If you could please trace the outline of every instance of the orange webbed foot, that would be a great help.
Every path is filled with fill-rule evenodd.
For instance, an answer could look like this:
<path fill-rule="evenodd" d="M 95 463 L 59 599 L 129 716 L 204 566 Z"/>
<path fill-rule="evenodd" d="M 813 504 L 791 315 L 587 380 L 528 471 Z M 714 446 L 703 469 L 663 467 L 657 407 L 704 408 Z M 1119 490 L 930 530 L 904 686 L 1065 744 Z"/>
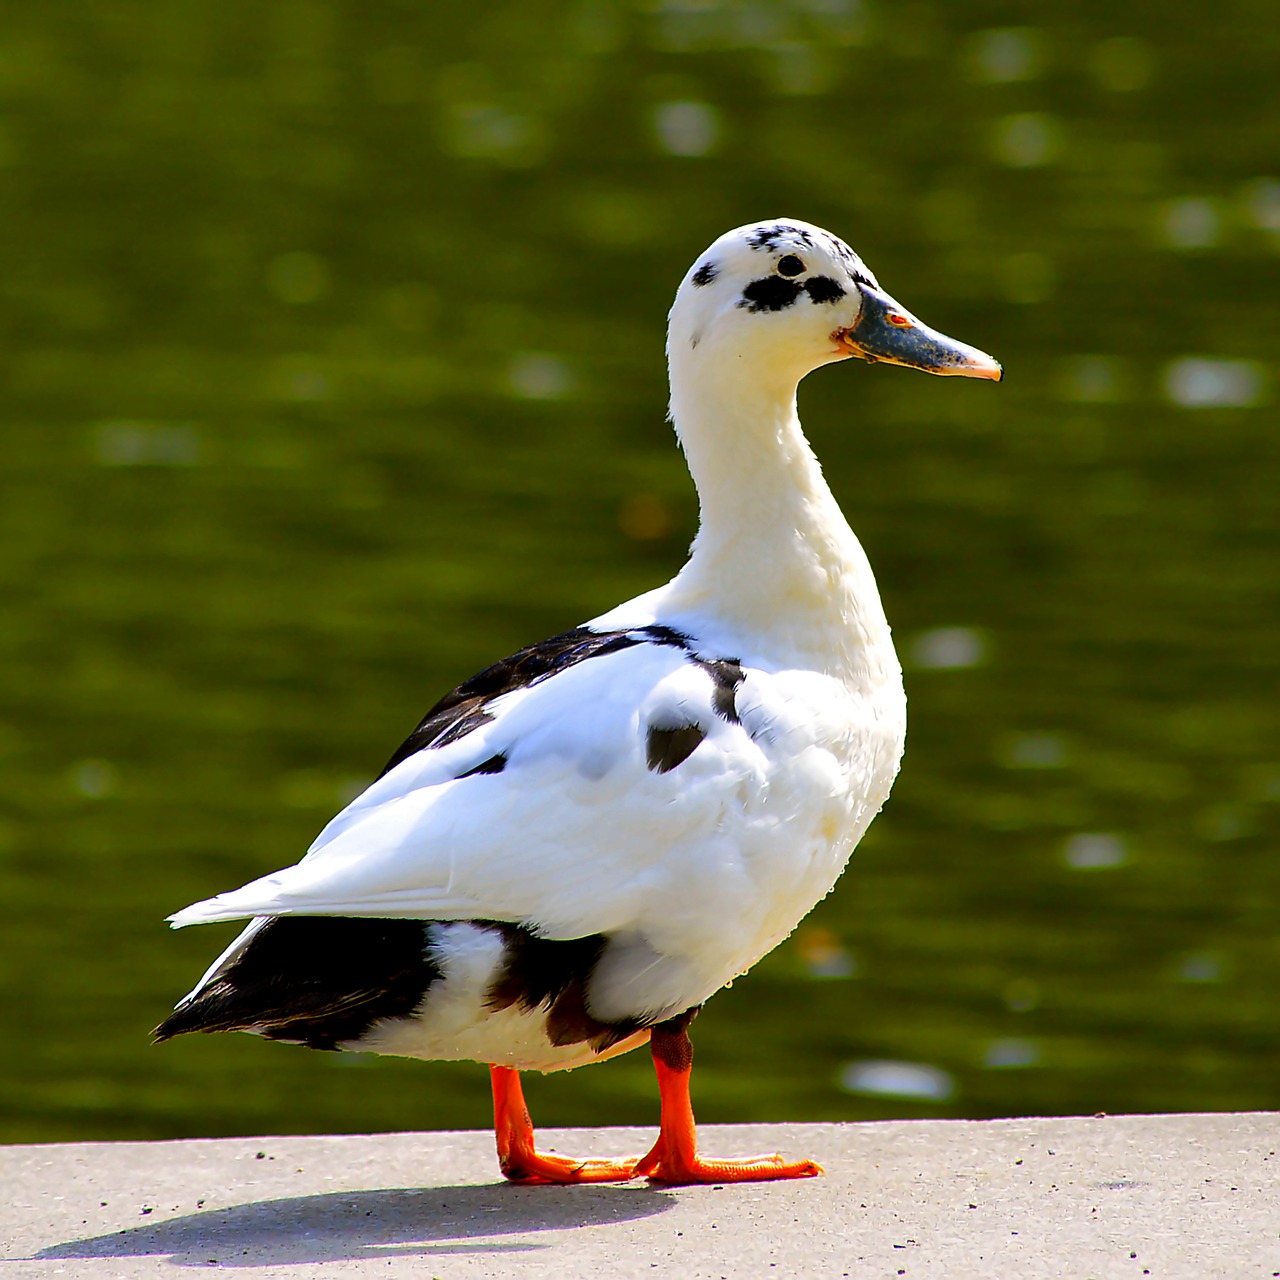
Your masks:
<path fill-rule="evenodd" d="M 635 1178 L 635 1160 L 578 1159 L 546 1154 L 531 1149 L 526 1151 L 510 1152 L 504 1157 L 500 1156 L 500 1165 L 503 1176 L 513 1183 L 530 1185 L 549 1184 L 560 1185 L 625 1181 Z"/>
<path fill-rule="evenodd" d="M 811 1160 L 787 1161 L 777 1154 L 741 1159 L 703 1159 L 694 1151 L 671 1150 L 661 1138 L 654 1148 L 634 1166 L 635 1176 L 646 1176 L 652 1181 L 670 1185 L 680 1185 L 797 1179 L 819 1176 L 825 1172 L 821 1165 Z"/>
<path fill-rule="evenodd" d="M 634 1177 L 635 1158 L 621 1160 L 581 1159 L 542 1153 L 536 1150 L 533 1127 L 524 1099 L 517 1070 L 507 1067 L 491 1066 L 495 1119 L 495 1132 L 500 1167 L 504 1177 L 514 1183 L 529 1185 L 593 1183 L 629 1180 Z"/>
<path fill-rule="evenodd" d="M 635 1165 L 635 1176 L 646 1176 L 656 1182 L 675 1185 L 781 1180 L 814 1177 L 825 1173 L 821 1166 L 812 1160 L 786 1161 L 778 1154 L 742 1159 L 708 1160 L 698 1155 L 696 1130 L 689 1090 L 693 1052 L 687 1033 L 688 1017 L 655 1026 L 651 1035 L 651 1049 L 660 1089 L 662 1112 L 660 1136 L 652 1149 Z"/>
<path fill-rule="evenodd" d="M 696 1130 L 689 1091 L 693 1050 L 686 1031 L 692 1012 L 651 1028 L 651 1048 L 661 1096 L 661 1125 L 658 1140 L 649 1152 L 637 1160 L 576 1159 L 538 1152 L 517 1071 L 511 1067 L 491 1066 L 498 1156 L 503 1175 L 511 1182 L 529 1184 L 564 1184 L 624 1181 L 640 1176 L 665 1185 L 711 1184 L 800 1179 L 823 1175 L 824 1169 L 813 1160 L 786 1161 L 778 1154 L 741 1159 L 705 1159 L 698 1154 Z"/>

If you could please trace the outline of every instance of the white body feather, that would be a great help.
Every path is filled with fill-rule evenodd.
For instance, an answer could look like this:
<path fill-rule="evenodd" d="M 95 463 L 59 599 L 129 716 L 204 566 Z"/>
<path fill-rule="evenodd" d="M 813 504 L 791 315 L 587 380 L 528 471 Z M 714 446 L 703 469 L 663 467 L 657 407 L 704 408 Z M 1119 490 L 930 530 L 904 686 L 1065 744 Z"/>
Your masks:
<path fill-rule="evenodd" d="M 673 416 L 701 498 L 702 524 L 690 561 L 673 581 L 592 621 L 591 629 L 617 631 L 660 624 L 687 635 L 698 659 L 738 659 L 746 676 L 735 691 L 736 720 L 716 712 L 712 676 L 678 647 L 648 642 L 592 658 L 501 697 L 486 707 L 493 718 L 447 746 L 427 748 L 402 761 L 330 822 L 301 863 L 179 912 L 173 924 L 295 914 L 514 922 L 554 940 L 605 934 L 611 941 L 591 976 L 587 1010 L 601 1021 L 673 1015 L 702 1002 L 778 944 L 832 887 L 861 836 L 889 793 L 904 748 L 905 704 L 901 675 L 870 567 L 821 475 L 796 418 L 794 392 L 801 374 L 838 353 L 790 355 L 776 328 L 769 360 L 751 358 L 755 331 L 773 320 L 722 313 L 709 319 L 687 277 L 673 309 L 670 342 Z M 359 1048 L 429 1058 L 472 1058 L 546 1070 L 600 1058 L 587 1045 L 549 1046 L 536 1013 L 487 1010 L 484 995 L 502 961 L 495 934 L 444 923 L 431 933 L 444 974 L 415 1018 L 380 1025 L 363 1037 Z M 695 724 L 706 737 L 676 768 L 658 773 L 645 760 L 648 730 Z M 502 772 L 459 777 L 499 753 L 507 759 Z M 645 1039 L 643 1031 L 612 1050 L 619 1052 Z"/>

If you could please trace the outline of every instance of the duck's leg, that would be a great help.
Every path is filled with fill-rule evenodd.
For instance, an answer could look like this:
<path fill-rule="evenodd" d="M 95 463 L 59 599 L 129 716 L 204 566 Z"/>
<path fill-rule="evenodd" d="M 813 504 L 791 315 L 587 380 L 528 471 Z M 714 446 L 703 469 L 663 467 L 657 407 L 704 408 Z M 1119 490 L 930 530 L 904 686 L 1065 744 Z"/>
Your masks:
<path fill-rule="evenodd" d="M 655 1146 L 634 1166 L 634 1174 L 669 1184 L 713 1183 L 801 1178 L 823 1174 L 822 1167 L 810 1159 L 787 1163 L 778 1155 L 731 1160 L 705 1160 L 698 1155 L 695 1122 L 688 1089 L 694 1049 L 686 1031 L 690 1017 L 686 1015 L 652 1027 L 651 1049 L 660 1089 L 661 1105 L 661 1131 Z"/>
<path fill-rule="evenodd" d="M 518 1071 L 511 1067 L 492 1065 L 490 1069 L 494 1106 L 494 1122 L 498 1156 L 502 1174 L 510 1181 L 521 1183 L 555 1184 L 624 1181 L 634 1177 L 635 1160 L 576 1159 L 539 1153 L 535 1148 L 534 1130 L 523 1094 Z"/>

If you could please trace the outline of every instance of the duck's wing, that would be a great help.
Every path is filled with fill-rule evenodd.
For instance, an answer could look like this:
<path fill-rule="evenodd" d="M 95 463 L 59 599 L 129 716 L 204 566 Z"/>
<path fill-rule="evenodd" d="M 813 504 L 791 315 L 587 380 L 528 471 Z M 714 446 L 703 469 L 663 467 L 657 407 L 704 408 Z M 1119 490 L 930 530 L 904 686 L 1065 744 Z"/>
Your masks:
<path fill-rule="evenodd" d="M 256 916 L 331 915 L 532 922 L 545 937 L 574 937 L 634 925 L 640 902 L 652 904 L 655 891 L 678 892 L 671 869 L 682 864 L 692 886 L 726 855 L 725 807 L 763 782 L 765 757 L 739 720 L 734 697 L 745 676 L 735 660 L 700 657 L 686 637 L 657 625 L 623 633 L 577 630 L 521 652 L 474 677 L 436 704 L 372 786 L 329 823 L 301 863 L 176 913 L 173 926 Z"/>

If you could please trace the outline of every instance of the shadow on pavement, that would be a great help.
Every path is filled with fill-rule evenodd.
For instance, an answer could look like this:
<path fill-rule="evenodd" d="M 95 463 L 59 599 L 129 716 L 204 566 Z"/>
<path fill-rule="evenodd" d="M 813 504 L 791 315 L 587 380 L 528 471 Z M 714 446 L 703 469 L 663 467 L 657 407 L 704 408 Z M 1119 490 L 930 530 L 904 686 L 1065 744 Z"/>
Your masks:
<path fill-rule="evenodd" d="M 34 1255 L 37 1260 L 96 1259 L 168 1255 L 176 1265 L 260 1266 L 413 1255 L 528 1251 L 548 1247 L 534 1242 L 504 1240 L 500 1237 L 627 1221 L 663 1212 L 676 1204 L 670 1193 L 646 1187 L 579 1186 L 575 1187 L 518 1187 L 495 1185 L 353 1191 L 261 1201 L 201 1212 L 51 1246 Z"/>

